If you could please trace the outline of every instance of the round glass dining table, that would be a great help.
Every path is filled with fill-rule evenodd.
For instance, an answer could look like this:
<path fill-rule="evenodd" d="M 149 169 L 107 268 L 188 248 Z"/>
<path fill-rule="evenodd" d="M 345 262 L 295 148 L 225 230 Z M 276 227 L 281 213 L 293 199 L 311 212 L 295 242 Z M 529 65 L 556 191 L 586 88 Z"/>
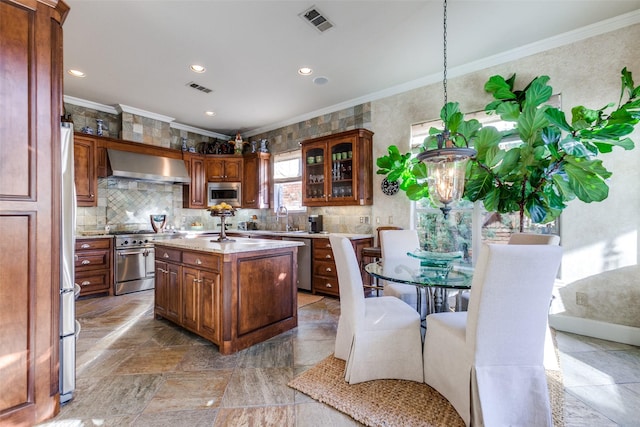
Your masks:
<path fill-rule="evenodd" d="M 373 277 L 391 282 L 408 284 L 415 286 L 418 297 L 417 311 L 421 313 L 421 288 L 426 288 L 429 297 L 427 302 L 430 306 L 426 313 L 450 311 L 448 299 L 450 290 L 467 290 L 471 288 L 473 268 L 455 262 L 448 268 L 436 267 L 429 265 L 422 260 L 408 256 L 383 259 L 366 265 L 364 270 Z M 460 310 L 459 291 L 455 310 Z"/>

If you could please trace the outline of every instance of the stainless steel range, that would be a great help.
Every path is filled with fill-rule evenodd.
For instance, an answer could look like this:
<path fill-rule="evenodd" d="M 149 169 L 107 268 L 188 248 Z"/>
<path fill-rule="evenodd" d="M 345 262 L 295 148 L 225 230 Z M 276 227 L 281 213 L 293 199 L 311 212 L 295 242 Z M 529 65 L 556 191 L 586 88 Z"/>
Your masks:
<path fill-rule="evenodd" d="M 155 278 L 154 270 L 155 256 L 154 242 L 160 240 L 175 238 L 170 234 L 157 234 L 147 230 L 139 231 L 116 232 L 115 245 L 114 277 L 115 287 L 114 291 L 115 295 L 120 295 L 154 288 Z"/>

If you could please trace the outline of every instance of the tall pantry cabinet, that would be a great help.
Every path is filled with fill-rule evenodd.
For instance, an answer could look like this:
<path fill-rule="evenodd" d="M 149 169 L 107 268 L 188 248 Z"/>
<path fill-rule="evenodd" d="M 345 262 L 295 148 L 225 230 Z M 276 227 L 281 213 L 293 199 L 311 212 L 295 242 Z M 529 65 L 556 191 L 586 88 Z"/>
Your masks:
<path fill-rule="evenodd" d="M 0 273 L 0 381 L 2 392 L 0 399 L 0 425 L 31 426 L 53 416 L 59 411 L 58 380 L 59 346 L 60 210 L 60 120 L 62 113 L 62 24 L 69 10 L 65 2 L 52 0 L 0 0 Z"/>

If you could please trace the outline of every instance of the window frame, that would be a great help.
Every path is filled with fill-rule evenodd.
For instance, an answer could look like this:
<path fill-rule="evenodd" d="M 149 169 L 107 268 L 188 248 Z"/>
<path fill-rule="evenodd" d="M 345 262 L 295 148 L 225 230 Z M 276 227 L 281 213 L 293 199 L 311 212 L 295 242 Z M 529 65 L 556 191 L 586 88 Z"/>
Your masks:
<path fill-rule="evenodd" d="M 300 203 L 302 203 L 302 171 L 303 167 L 302 162 L 302 150 L 300 149 L 293 150 L 274 154 L 273 158 L 272 179 L 273 183 L 274 199 L 273 209 L 276 213 L 282 202 L 282 193 L 280 190 L 282 184 L 299 184 L 300 190 Z M 276 178 L 277 168 L 277 163 L 282 162 L 286 162 L 297 159 L 299 175 L 285 178 Z M 301 213 L 307 211 L 307 207 L 302 205 L 298 206 L 289 206 L 285 205 L 289 213 Z"/>

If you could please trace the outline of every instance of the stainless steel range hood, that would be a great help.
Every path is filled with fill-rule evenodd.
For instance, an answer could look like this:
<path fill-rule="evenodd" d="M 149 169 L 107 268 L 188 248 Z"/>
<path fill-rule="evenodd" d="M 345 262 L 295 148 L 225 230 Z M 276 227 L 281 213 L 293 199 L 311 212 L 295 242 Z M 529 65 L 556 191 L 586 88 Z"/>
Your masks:
<path fill-rule="evenodd" d="M 107 149 L 110 164 L 111 176 L 136 179 L 149 181 L 171 183 L 181 183 L 186 184 L 190 183 L 190 177 L 187 171 L 183 160 L 152 155 L 117 150 L 111 149 Z"/>

